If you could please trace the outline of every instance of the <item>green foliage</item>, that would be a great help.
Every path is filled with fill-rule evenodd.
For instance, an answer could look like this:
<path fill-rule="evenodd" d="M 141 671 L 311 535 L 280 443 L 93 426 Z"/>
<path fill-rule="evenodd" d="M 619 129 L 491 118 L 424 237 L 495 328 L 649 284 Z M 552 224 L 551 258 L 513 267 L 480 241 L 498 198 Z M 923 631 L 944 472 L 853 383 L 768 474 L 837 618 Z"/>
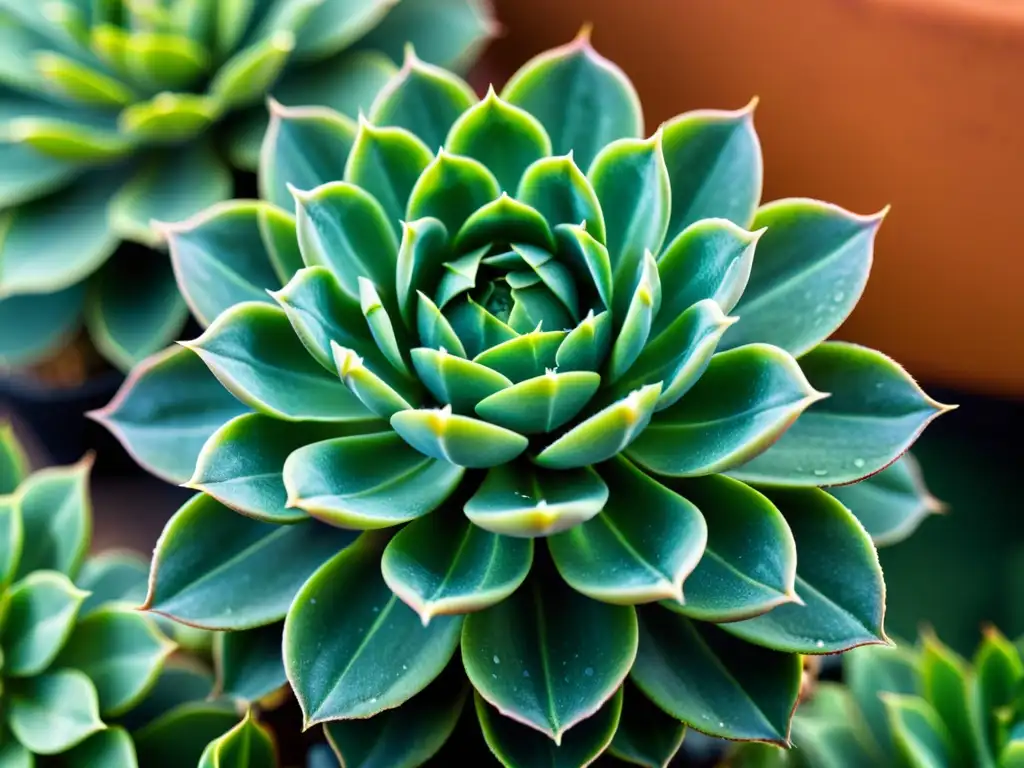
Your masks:
<path fill-rule="evenodd" d="M 369 108 L 378 89 L 395 74 L 405 44 L 415 44 L 425 61 L 464 69 L 496 28 L 485 0 L 95 0 L 0 1 L 0 232 L 0 369 L 29 365 L 56 352 L 84 324 L 96 348 L 115 366 L 125 371 L 178 336 L 190 310 L 202 321 L 207 307 L 180 295 L 170 261 L 146 250 L 166 247 L 162 224 L 181 221 L 246 189 L 245 174 L 255 171 L 268 121 L 264 102 L 269 98 L 284 111 L 322 104 L 333 109 L 330 127 L 352 137 L 357 114 Z M 264 270 L 254 290 L 278 289 L 291 275 L 298 261 L 283 273 Z M 309 145 L 316 130 L 279 138 Z M 263 234 L 274 248 L 274 222 L 268 221 Z M 225 278 L 221 268 L 207 277 L 211 282 Z M 293 184 L 309 180 L 291 175 Z"/>
<path fill-rule="evenodd" d="M 0 764 L 7 766 L 46 764 L 50 755 L 68 768 L 135 768 L 157 764 L 146 757 L 152 749 L 152 722 L 165 717 L 164 736 L 173 747 L 162 759 L 175 766 L 196 765 L 207 744 L 239 722 L 234 705 L 224 700 L 201 703 L 211 691 L 212 678 L 206 673 L 181 666 L 183 657 L 173 655 L 180 634 L 169 621 L 163 628 L 154 618 L 136 610 L 146 595 L 147 563 L 134 555 L 112 552 L 84 559 L 91 533 L 91 511 L 88 492 L 90 457 L 70 467 L 47 468 L 30 474 L 25 454 L 8 424 L 0 424 L 0 469 L 5 485 L 0 500 Z M 212 763 L 227 766 L 267 766 L 253 755 L 252 760 Z M 181 721 L 181 713 L 196 709 L 201 706 L 190 721 Z"/>
<path fill-rule="evenodd" d="M 787 754 L 766 746 L 747 746 L 739 750 L 731 764 L 738 768 L 767 764 L 804 767 L 855 768 L 877 764 L 904 768 L 1016 768 L 1024 754 L 1024 703 L 1020 695 L 1024 666 L 1018 647 L 993 628 L 988 626 L 972 662 L 963 659 L 930 632 L 923 633 L 917 646 L 894 649 L 864 648 L 850 653 L 844 661 L 845 684 L 822 683 L 808 702 L 802 704 L 793 721 L 794 749 Z"/>
<path fill-rule="evenodd" d="M 199 492 L 167 525 L 154 555 L 147 606 L 164 617 L 228 633 L 216 645 L 221 690 L 248 701 L 264 700 L 289 682 L 309 726 L 321 723 L 344 765 L 420 766 L 441 748 L 461 710 L 475 715 L 487 745 L 505 766 L 583 766 L 607 752 L 642 765 L 665 765 L 680 746 L 686 726 L 729 739 L 787 744 L 801 680 L 801 657 L 888 643 L 883 625 L 885 589 L 874 545 L 907 536 L 934 506 L 905 452 L 925 426 L 942 411 L 894 361 L 870 349 L 828 340 L 863 291 L 881 215 L 864 217 L 822 202 L 794 198 L 759 205 L 762 169 L 752 110 L 690 112 L 647 134 L 630 80 L 582 37 L 527 63 L 502 90 L 477 99 L 463 80 L 412 53 L 354 127 L 326 107 L 296 110 L 274 105 L 261 157 L 263 201 L 223 204 L 167 231 L 178 280 L 207 328 L 201 336 L 142 364 L 110 405 L 96 414 L 150 470 Z M 287 284 L 263 293 L 270 272 Z"/>

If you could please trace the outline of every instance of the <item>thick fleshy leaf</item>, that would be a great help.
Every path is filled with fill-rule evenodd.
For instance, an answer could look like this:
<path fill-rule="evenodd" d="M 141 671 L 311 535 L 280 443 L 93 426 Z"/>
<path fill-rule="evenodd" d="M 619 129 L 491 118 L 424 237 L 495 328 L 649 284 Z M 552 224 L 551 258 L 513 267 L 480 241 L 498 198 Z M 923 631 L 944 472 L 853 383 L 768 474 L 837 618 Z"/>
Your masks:
<path fill-rule="evenodd" d="M 1000 734 L 1006 726 L 1000 722 L 999 710 L 1012 705 L 1019 694 L 1020 685 L 1024 678 L 1024 664 L 1019 653 L 1011 642 L 994 627 L 984 626 L 984 638 L 975 655 L 974 662 L 975 673 L 973 697 L 981 717 L 981 738 L 988 754 L 995 754 L 1001 741 Z"/>
<path fill-rule="evenodd" d="M 5 681 L 6 715 L 8 726 L 20 743 L 37 755 L 50 755 L 64 752 L 106 727 L 100 720 L 96 692 L 88 677 L 80 671 L 67 669 L 16 681 Z"/>
<path fill-rule="evenodd" d="M 91 679 L 97 691 L 101 713 L 107 718 L 124 713 L 142 699 L 155 682 L 165 660 L 175 648 L 159 631 L 151 619 L 135 611 L 115 606 L 107 606 L 96 609 L 83 618 L 75 627 L 55 662 L 58 668 L 68 667 L 82 671 Z"/>
<path fill-rule="evenodd" d="M 462 637 L 462 656 L 466 671 L 477 692 L 503 715 L 539 731 L 559 745 L 570 729 L 595 714 L 618 691 L 636 656 L 637 626 L 634 608 L 596 602 L 568 588 L 554 573 L 538 574 L 536 565 L 527 583 L 507 599 L 486 610 L 466 616 Z"/>
<path fill-rule="evenodd" d="M 588 176 L 604 212 L 607 232 L 607 245 L 614 285 L 614 309 L 618 317 L 624 317 L 638 281 L 645 252 L 659 253 L 667 231 L 670 209 L 669 179 L 663 155 L 661 134 L 657 133 L 649 139 L 622 139 L 607 146 L 598 154 L 588 172 Z"/>
<path fill-rule="evenodd" d="M 76 579 L 78 587 L 90 593 L 83 603 L 80 612 L 83 617 L 107 603 L 127 603 L 133 607 L 143 604 L 146 595 L 149 569 L 149 560 L 133 552 L 117 550 L 107 550 L 86 560 Z"/>
<path fill-rule="evenodd" d="M 530 434 L 551 432 L 564 425 L 580 413 L 596 392 L 600 384 L 599 374 L 583 371 L 571 371 L 559 374 L 550 369 L 548 373 L 526 380 L 486 397 L 476 405 L 475 411 L 486 420 L 522 434 Z"/>
<path fill-rule="evenodd" d="M 287 683 L 282 657 L 283 621 L 248 630 L 222 633 L 215 638 L 214 652 L 217 674 L 217 690 L 219 694 L 249 702 L 256 702 L 274 693 Z"/>
<path fill-rule="evenodd" d="M 618 334 L 612 348 L 607 375 L 607 383 L 613 383 L 622 377 L 631 367 L 643 351 L 650 335 L 654 317 L 658 314 L 661 307 L 662 291 L 657 264 L 649 251 L 644 254 L 640 269 L 640 275 Z"/>
<path fill-rule="evenodd" d="M 397 74 L 398 68 L 394 63 L 400 56 L 393 60 L 378 50 L 369 49 L 357 51 L 346 51 L 341 55 L 304 66 L 290 68 L 271 89 L 272 96 L 282 104 L 292 107 L 301 107 L 307 105 L 317 105 L 329 108 L 343 115 L 354 116 L 368 112 L 374 99 L 383 86 Z"/>
<path fill-rule="evenodd" d="M 143 165 L 109 202 L 108 215 L 113 227 L 121 236 L 155 248 L 160 245 L 163 238 L 158 229 L 152 226 L 153 221 L 169 223 L 183 221 L 210 207 L 232 197 L 232 173 L 208 142 L 197 142 L 183 149 L 159 154 Z"/>
<path fill-rule="evenodd" d="M 683 581 L 693 570 L 702 556 L 708 535 L 706 523 L 695 505 L 652 479 L 623 458 L 617 458 L 599 466 L 598 471 L 610 490 L 602 512 L 590 520 L 549 538 L 548 543 L 552 557 L 560 573 L 569 585 L 588 597 L 605 602 L 628 605 L 673 599 L 683 603 Z"/>
<path fill-rule="evenodd" d="M 246 301 L 222 313 L 198 339 L 182 344 L 200 356 L 226 389 L 255 410 L 275 418 L 292 421 L 364 422 L 376 419 L 336 377 L 331 375 L 312 358 L 294 332 L 285 311 L 273 306 Z"/>
<path fill-rule="evenodd" d="M 624 698 L 621 718 L 609 750 L 612 755 L 631 764 L 652 768 L 667 768 L 682 745 L 686 730 L 685 725 L 671 717 L 652 703 L 635 685 L 628 683 L 624 686 Z"/>
<path fill-rule="evenodd" d="M 726 315 L 736 306 L 748 282 L 758 241 L 765 230 L 749 232 L 723 219 L 712 219 L 697 222 L 687 228 L 671 241 L 659 258 L 658 265 L 663 291 L 663 309 L 654 322 L 652 337 L 656 338 L 668 330 L 678 316 L 702 300 L 713 299 Z"/>
<path fill-rule="evenodd" d="M 357 132 L 356 124 L 350 119 L 328 108 L 311 106 L 286 107 L 271 99 L 270 104 L 271 117 L 261 150 L 258 178 L 261 198 L 289 211 L 294 209 L 294 200 L 288 184 L 300 190 L 311 190 L 321 185 L 341 178 Z"/>
<path fill-rule="evenodd" d="M 912 768 L 927 768 L 951 765 L 951 752 L 948 733 L 941 719 L 932 707 L 921 698 L 894 694 L 881 694 L 887 711 L 897 753 L 903 763 Z"/>
<path fill-rule="evenodd" d="M 123 727 L 109 727 L 92 735 L 72 749 L 61 755 L 61 763 L 69 768 L 91 768 L 95 766 L 104 766 L 104 768 L 138 768 L 136 751 L 130 734 Z"/>
<path fill-rule="evenodd" d="M 13 493 L 21 482 L 28 476 L 30 468 L 27 455 L 10 423 L 6 421 L 0 421 L 0 495 L 7 495 Z"/>
<path fill-rule="evenodd" d="M 442 266 L 448 259 L 448 233 L 446 227 L 437 219 L 428 217 L 402 224 L 401 239 L 397 262 L 396 284 L 398 301 L 402 317 L 409 329 L 416 328 L 419 317 L 416 312 L 418 295 L 422 296 L 422 289 L 433 291 L 442 273 Z M 421 343 L 430 346 L 424 338 L 421 330 Z"/>
<path fill-rule="evenodd" d="M 437 752 L 453 733 L 463 708 L 467 692 L 464 677 L 456 666 L 452 665 L 425 689 L 400 707 L 380 713 L 370 718 L 328 722 L 324 727 L 327 738 L 337 756 L 347 768 L 417 768 L 425 763 Z"/>
<path fill-rule="evenodd" d="M 559 259 L 572 271 L 576 278 L 576 284 L 581 306 L 595 312 L 612 308 L 613 282 L 612 268 L 607 248 L 581 225 L 559 224 L 554 228 L 558 249 Z"/>
<path fill-rule="evenodd" d="M 296 203 L 298 240 L 304 261 L 309 266 L 327 266 L 334 273 L 343 289 L 354 298 L 360 296 L 359 277 L 369 278 L 381 292 L 391 296 L 399 243 L 396 235 L 381 204 L 367 192 L 352 184 L 334 181 L 307 192 L 293 189 Z"/>
<path fill-rule="evenodd" d="M 376 125 L 399 127 L 409 131 L 419 138 L 431 152 L 441 149 L 451 127 L 460 116 L 477 102 L 474 91 L 457 75 L 418 59 L 411 45 L 405 45 L 403 68 L 379 92 L 369 111 L 370 121 Z"/>
<path fill-rule="evenodd" d="M 512 381 L 500 373 L 482 364 L 449 354 L 445 349 L 437 350 L 421 347 L 411 350 L 412 361 L 420 380 L 440 403 L 451 406 L 454 412 L 465 414 L 473 413 L 476 405 L 486 398 L 512 385 Z"/>
<path fill-rule="evenodd" d="M 663 147 L 671 185 L 672 207 L 668 238 L 673 238 L 696 221 L 715 218 L 726 219 L 743 227 L 751 221 L 761 196 L 763 172 L 761 148 L 753 123 L 754 109 L 757 103 L 755 98 L 745 107 L 737 111 L 699 110 L 681 114 L 663 125 Z"/>
<path fill-rule="evenodd" d="M 467 356 L 475 357 L 488 349 L 518 336 L 518 332 L 492 314 L 485 308 L 467 296 L 465 300 L 454 302 L 445 315 L 464 346 Z"/>
<path fill-rule="evenodd" d="M 433 159 L 433 155 L 426 145 L 413 134 L 401 128 L 375 126 L 360 115 L 358 131 L 344 170 L 343 180 L 365 190 L 379 202 L 396 236 L 402 236 L 401 221 L 405 215 L 410 195 L 418 178 Z"/>
<path fill-rule="evenodd" d="M 609 492 L 601 477 L 589 467 L 554 472 L 524 463 L 494 466 L 488 473 L 480 487 L 466 503 L 464 509 L 466 516 L 477 526 L 504 536 L 532 537 L 545 536 L 568 529 L 597 515 L 605 505 Z"/>
<path fill-rule="evenodd" d="M 466 350 L 461 340 L 450 322 L 436 305 L 423 292 L 417 292 L 418 304 L 416 329 L 418 333 L 420 342 L 423 346 L 438 350 L 444 349 L 451 354 L 461 357 L 466 357 Z"/>
<path fill-rule="evenodd" d="M 980 766 L 987 764 L 982 752 L 982 735 L 975 730 L 974 723 L 976 707 L 971 698 L 971 685 L 968 668 L 965 660 L 941 643 L 930 630 L 922 633 L 920 675 L 922 694 L 935 710 L 951 735 L 950 747 L 955 761 L 966 765 L 973 761 Z"/>
<path fill-rule="evenodd" d="M 266 203 L 255 201 L 232 201 L 211 207 L 193 218 L 164 228 L 178 285 L 194 315 L 204 327 L 209 326 L 219 314 L 238 303 L 253 301 L 271 303 L 267 290 L 280 288 L 281 282 L 275 270 L 263 235 L 264 219 L 271 227 L 284 229 L 294 237 L 295 229 L 294 221 L 290 215 Z"/>
<path fill-rule="evenodd" d="M 498 198 L 482 206 L 467 219 L 455 236 L 453 246 L 457 252 L 464 252 L 490 245 L 496 242 L 507 242 L 530 245 L 552 250 L 555 244 L 549 225 L 538 211 L 503 192 Z M 550 253 L 543 256 L 550 260 Z"/>
<path fill-rule="evenodd" d="M 372 362 L 377 370 L 387 375 L 389 366 L 373 340 L 357 299 L 344 291 L 335 275 L 327 267 L 316 266 L 300 269 L 284 288 L 271 294 L 285 312 L 296 334 L 311 356 L 329 372 L 336 373 L 337 369 L 332 344 L 351 349 Z"/>
<path fill-rule="evenodd" d="M 763 491 L 784 516 L 793 534 L 797 549 L 796 593 L 804 602 L 781 605 L 758 617 L 724 625 L 724 629 L 750 642 L 779 650 L 808 654 L 841 652 L 862 645 L 888 642 L 883 627 L 885 586 L 875 549 L 863 528 L 849 511 L 829 495 L 817 489 L 780 489 Z"/>
<path fill-rule="evenodd" d="M 199 761 L 199 768 L 276 768 L 278 763 L 275 745 L 270 730 L 253 719 L 250 709 L 241 723 L 208 744 Z"/>
<path fill-rule="evenodd" d="M 282 472 L 289 454 L 311 443 L 372 429 L 372 425 L 356 425 L 347 429 L 342 425 L 313 422 L 285 422 L 259 414 L 247 414 L 235 418 L 211 436 L 197 460 L 196 470 L 186 487 L 208 494 L 220 502 L 243 514 L 272 523 L 289 523 L 304 520 L 308 516 L 301 510 L 286 507 L 288 499 Z"/>
<path fill-rule="evenodd" d="M 0 590 L 5 590 L 15 576 L 22 551 L 24 531 L 19 501 L 14 496 L 0 496 Z"/>
<path fill-rule="evenodd" d="M 357 41 L 383 19 L 389 10 L 390 4 L 384 0 L 329 0 L 318 3 L 290 3 L 312 9 L 301 26 L 296 48 L 296 57 L 303 61 L 324 59 L 339 53 Z"/>
<path fill-rule="evenodd" d="M 498 535 L 473 524 L 456 510 L 444 510 L 405 526 L 387 545 L 381 563 L 382 574 L 389 588 L 419 615 L 425 627 L 435 616 L 467 613 L 480 610 L 506 599 L 527 577 L 533 558 L 533 542 L 529 539 Z"/>
<path fill-rule="evenodd" d="M 411 41 L 425 61 L 461 72 L 472 63 L 477 52 L 492 37 L 498 33 L 499 28 L 491 7 L 481 0 L 404 0 L 399 5 L 393 6 L 384 19 L 359 42 L 358 46 L 382 51 L 395 60 L 400 59 L 405 41 Z"/>
<path fill-rule="evenodd" d="M 328 558 L 351 543 L 355 537 L 353 533 L 310 521 L 283 526 L 257 521 L 234 512 L 210 497 L 200 494 L 183 506 L 168 523 L 156 545 L 145 609 L 191 625 L 209 629 L 246 629 L 271 623 L 283 617 L 300 586 Z"/>
<path fill-rule="evenodd" d="M 238 721 L 238 715 L 233 705 L 221 702 L 190 701 L 172 709 L 133 733 L 140 765 L 149 768 L 178 768 L 182 765 L 197 765 L 208 744 L 235 726 Z"/>
<path fill-rule="evenodd" d="M 391 419 L 391 426 L 413 448 L 430 457 L 446 461 L 456 466 L 468 468 L 485 468 L 505 464 L 520 455 L 528 446 L 528 438 L 509 430 L 480 420 L 452 413 L 450 405 L 443 408 L 407 410 L 396 413 Z"/>
<path fill-rule="evenodd" d="M 498 96 L 492 86 L 483 100 L 464 112 L 452 126 L 445 142 L 446 149 L 456 154 L 474 158 L 490 168 L 501 188 L 511 193 L 515 191 L 526 168 L 534 162 L 551 154 L 551 142 L 541 123 L 530 113 L 509 103 Z"/>
<path fill-rule="evenodd" d="M 520 382 L 544 375 L 548 371 L 557 367 L 556 354 L 567 334 L 563 331 L 536 331 L 524 334 L 489 347 L 475 357 L 474 361 L 504 375 L 513 382 Z"/>
<path fill-rule="evenodd" d="M 87 415 L 108 429 L 143 468 L 170 483 L 185 483 L 192 475 L 198 455 L 209 437 L 224 424 L 249 409 L 226 390 L 195 353 L 182 347 L 172 347 L 145 360 L 134 369 L 108 405 Z"/>
<path fill-rule="evenodd" d="M 628 451 L 630 458 L 652 471 L 671 476 L 697 476 L 722 472 L 744 463 L 767 449 L 809 405 L 827 396 L 813 388 L 795 360 L 783 350 L 766 344 L 753 344 L 715 355 L 702 376 L 678 403 L 658 413 Z"/>
<path fill-rule="evenodd" d="M 599 242 L 605 242 L 604 215 L 592 186 L 583 171 L 576 165 L 573 153 L 571 149 L 566 155 L 540 158 L 524 170 L 514 197 L 540 212 L 552 227 L 560 225 L 579 225 Z"/>
<path fill-rule="evenodd" d="M 862 714 L 875 744 L 885 752 L 893 749 L 892 736 L 887 714 L 880 695 L 888 693 L 920 696 L 921 689 L 917 655 L 905 647 L 869 646 L 856 649 L 844 655 L 844 682 L 849 688 Z"/>
<path fill-rule="evenodd" d="M 742 483 L 720 475 L 682 480 L 661 478 L 667 486 L 697 506 L 707 523 L 708 537 L 703 556 L 685 583 L 685 603 L 670 601 L 662 604 L 679 613 L 701 621 L 730 622 L 765 613 L 785 603 L 794 601 L 797 554 L 794 538 L 784 517 L 767 497 Z"/>
<path fill-rule="evenodd" d="M 23 544 L 17 573 L 19 578 L 34 571 L 48 569 L 72 576 L 76 574 L 87 552 L 91 531 L 91 503 L 89 493 L 89 477 L 94 458 L 91 452 L 75 465 L 64 467 L 51 467 L 35 472 L 19 487 L 18 494 L 23 530 Z"/>
<path fill-rule="evenodd" d="M 538 454 L 535 460 L 538 465 L 551 469 L 563 469 L 588 466 L 609 459 L 618 454 L 637 439 L 648 427 L 661 390 L 661 383 L 656 383 L 634 391 L 575 426 Z"/>
<path fill-rule="evenodd" d="M 657 605 L 639 608 L 639 649 L 631 673 L 632 679 L 651 700 L 666 712 L 697 730 L 718 737 L 786 744 L 789 734 L 789 723 L 799 695 L 802 668 L 800 657 L 747 644 L 704 622 L 694 622 Z"/>
<path fill-rule="evenodd" d="M 442 309 L 455 298 L 474 288 L 481 263 L 490 246 L 484 246 L 443 264 L 435 295 L 437 306 Z"/>
<path fill-rule="evenodd" d="M 81 606 L 87 594 L 78 588 L 63 574 L 50 571 L 35 571 L 10 587 L 4 597 L 4 622 L 0 643 L 3 653 L 3 671 L 6 677 L 27 677 L 39 674 L 53 662 L 71 633 Z"/>
<path fill-rule="evenodd" d="M 740 479 L 763 484 L 815 486 L 851 483 L 884 469 L 903 454 L 932 420 L 952 408 L 929 398 L 904 369 L 882 353 L 845 342 L 825 342 L 800 358 L 800 365 L 812 387 L 831 394 L 826 400 L 813 404 L 767 452 L 732 473 Z"/>
<path fill-rule="evenodd" d="M 563 155 L 573 150 L 579 166 L 587 168 L 603 147 L 618 139 L 639 137 L 643 132 L 643 114 L 638 95 L 629 79 L 616 65 L 597 53 L 589 43 L 589 27 L 585 27 L 571 43 L 540 54 L 523 65 L 512 77 L 502 91 L 503 98 L 538 118 L 550 136 L 554 153 Z"/>
<path fill-rule="evenodd" d="M 367 409 L 382 419 L 389 419 L 394 413 L 412 408 L 414 406 L 365 364 L 363 359 L 352 350 L 339 347 L 332 341 L 332 347 L 339 376 L 342 381 Z"/>
<path fill-rule="evenodd" d="M 827 491 L 851 510 L 868 532 L 877 547 L 886 546 L 900 542 L 912 534 L 927 516 L 944 511 L 944 505 L 930 494 L 924 483 L 918 463 L 911 454 L 907 453 L 885 469 L 855 484 L 831 488 Z"/>
<path fill-rule="evenodd" d="M 766 204 L 759 209 L 751 225 L 752 229 L 768 228 L 757 244 L 757 256 L 745 291 L 735 310 L 742 320 L 725 338 L 724 343 L 729 348 L 755 341 L 771 343 L 798 357 L 831 335 L 845 319 L 861 297 L 871 266 L 875 235 L 887 209 L 874 216 L 858 216 L 834 205 L 806 199 L 785 199 Z"/>
<path fill-rule="evenodd" d="M 541 765 L 557 768 L 577 768 L 590 765 L 607 749 L 619 726 L 623 699 L 622 690 L 618 689 L 597 712 L 581 722 L 571 730 L 557 743 L 547 736 L 502 715 L 479 694 L 475 696 L 476 711 L 486 743 L 499 762 L 507 768 L 528 768 Z"/>
<path fill-rule="evenodd" d="M 565 337 L 556 354 L 556 366 L 564 372 L 573 371 L 598 371 L 610 351 L 612 334 L 611 314 L 608 310 L 596 315 L 592 311 Z"/>
<path fill-rule="evenodd" d="M 410 195 L 405 219 L 410 222 L 427 216 L 440 220 L 450 235 L 456 233 L 471 215 L 486 204 L 500 196 L 500 187 L 494 176 L 484 165 L 473 159 L 458 156 L 442 150 L 420 176 Z"/>
<path fill-rule="evenodd" d="M 108 260 L 89 281 L 89 292 L 85 308 L 85 319 L 90 338 L 97 351 L 125 374 L 145 358 L 165 348 L 178 337 L 189 316 L 189 308 L 178 287 L 171 262 L 165 258 L 152 258 L 149 253 L 141 258 L 137 247 L 125 247 Z M 134 286 L 132 291 L 122 290 L 125 284 Z"/>
<path fill-rule="evenodd" d="M 337 438 L 307 445 L 293 452 L 284 464 L 284 485 L 288 492 L 288 506 L 301 509 L 318 519 L 335 526 L 354 529 L 386 528 L 416 519 L 433 511 L 454 491 L 463 475 L 463 470 L 454 464 L 428 457 L 410 447 L 393 431 Z"/>
<path fill-rule="evenodd" d="M 675 404 L 698 382 L 710 363 L 721 337 L 737 318 L 725 317 L 715 300 L 705 299 L 687 309 L 662 333 L 653 341 L 646 345 L 635 363 L 613 391 L 622 394 L 645 383 L 662 380 L 663 386 L 656 410 L 663 410 Z"/>
<path fill-rule="evenodd" d="M 456 651 L 462 626 L 461 617 L 440 617 L 424 628 L 416 614 L 392 593 L 380 574 L 379 563 L 385 537 L 369 532 L 360 541 L 325 563 L 298 592 L 284 624 L 284 657 L 288 678 L 301 705 L 306 726 L 332 720 L 370 717 L 405 703 L 438 676 Z"/>
<path fill-rule="evenodd" d="M 410 377 L 412 373 L 407 363 L 406 356 L 403 350 L 408 348 L 408 341 L 399 342 L 399 332 L 405 329 L 395 326 L 391 319 L 392 315 L 385 306 L 385 302 L 370 279 L 360 276 L 357 280 L 361 312 L 377 347 L 390 365 L 401 376 Z M 392 295 L 388 294 L 388 304 L 394 308 Z"/>
<path fill-rule="evenodd" d="M 0 299 L 0 366 L 21 367 L 45 360 L 70 341 L 81 324 L 81 316 L 86 298 L 86 283 L 82 282 L 55 293 L 17 295 Z"/>
<path fill-rule="evenodd" d="M 208 95 L 163 91 L 147 101 L 137 102 L 121 111 L 118 117 L 119 132 L 127 141 L 141 143 L 170 144 L 181 143 L 195 138 L 208 129 L 218 117 L 221 107 L 217 100 Z"/>

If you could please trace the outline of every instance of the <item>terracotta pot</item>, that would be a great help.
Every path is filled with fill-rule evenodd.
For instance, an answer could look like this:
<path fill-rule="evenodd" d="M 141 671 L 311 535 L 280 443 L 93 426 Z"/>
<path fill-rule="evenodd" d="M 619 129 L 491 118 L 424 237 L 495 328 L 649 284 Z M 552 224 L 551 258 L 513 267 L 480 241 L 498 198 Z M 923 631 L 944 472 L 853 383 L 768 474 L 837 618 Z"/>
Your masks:
<path fill-rule="evenodd" d="M 509 74 L 531 54 L 569 40 L 586 20 L 594 23 L 594 46 L 624 68 L 639 88 L 650 128 L 681 111 L 702 107 L 737 108 L 760 95 L 755 121 L 765 149 L 765 199 L 794 195 L 821 197 L 861 213 L 873 213 L 889 202 L 894 206 L 879 234 L 873 275 L 862 302 L 839 336 L 885 350 L 927 381 L 994 394 L 1024 396 L 1024 264 L 1018 220 L 1024 165 L 1024 102 L 1020 100 L 1024 55 L 1024 5 L 996 0 L 789 0 L 783 4 L 745 0 L 496 0 L 506 34 L 489 50 L 490 67 Z"/>

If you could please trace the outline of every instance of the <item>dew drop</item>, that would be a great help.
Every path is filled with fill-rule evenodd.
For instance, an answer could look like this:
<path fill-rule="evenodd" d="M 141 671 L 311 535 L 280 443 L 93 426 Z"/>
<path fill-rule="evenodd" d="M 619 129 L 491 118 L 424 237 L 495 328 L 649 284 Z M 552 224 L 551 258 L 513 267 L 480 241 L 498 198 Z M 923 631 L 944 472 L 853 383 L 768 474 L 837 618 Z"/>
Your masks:
<path fill-rule="evenodd" d="M 815 469 L 813 472 L 814 475 L 820 477 L 826 476 L 828 474 L 828 470 L 826 469 Z"/>
<path fill-rule="evenodd" d="M 376 703 L 377 699 L 377 697 L 373 697 L 370 699 L 370 703 Z"/>
<path fill-rule="evenodd" d="M 497 679 L 497 675 L 494 673 L 492 673 L 492 677 L 493 679 Z"/>
<path fill-rule="evenodd" d="M 311 604 L 315 605 L 317 601 L 316 598 L 311 598 L 310 601 Z"/>
<path fill-rule="evenodd" d="M 845 297 L 845 293 L 842 291 L 836 291 L 833 296 L 833 300 L 837 303 L 842 302 Z"/>
<path fill-rule="evenodd" d="M 585 676 L 589 677 L 593 677 L 594 671 L 592 667 L 586 667 L 584 671 Z"/>
<path fill-rule="evenodd" d="M 853 462 L 854 466 L 859 469 L 864 467 L 866 463 L 864 459 L 860 458 L 855 458 Z"/>
<path fill-rule="evenodd" d="M 530 676 L 529 671 L 524 669 L 522 673 L 522 676 L 525 678 L 529 678 Z"/>
<path fill-rule="evenodd" d="M 819 639 L 820 640 L 817 640 L 815 644 L 817 648 L 823 648 L 825 645 L 824 641 Z"/>
<path fill-rule="evenodd" d="M 724 723 L 723 721 L 719 721 L 719 727 L 724 727 Z"/>
<path fill-rule="evenodd" d="M 500 660 L 498 656 L 496 655 L 494 655 L 492 659 L 494 664 L 500 664 Z"/>

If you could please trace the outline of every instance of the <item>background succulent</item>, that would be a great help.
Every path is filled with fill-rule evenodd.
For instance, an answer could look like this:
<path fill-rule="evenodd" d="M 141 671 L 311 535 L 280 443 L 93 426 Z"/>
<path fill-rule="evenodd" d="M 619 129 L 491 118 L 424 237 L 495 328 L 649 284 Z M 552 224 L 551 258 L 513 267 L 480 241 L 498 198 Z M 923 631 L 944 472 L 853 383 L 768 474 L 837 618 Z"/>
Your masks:
<path fill-rule="evenodd" d="M 1024 764 L 1024 709 L 1021 697 L 1024 669 L 1019 648 L 989 626 L 971 664 L 943 644 L 931 631 L 923 634 L 917 646 L 900 644 L 899 648 L 863 648 L 850 653 L 844 660 L 844 684 L 821 683 L 810 701 L 800 707 L 793 724 L 795 749 L 786 752 L 761 745 L 741 748 L 731 763 L 736 768 L 751 766 L 812 766 L 826 768 L 855 768 L 883 765 L 899 768 L 1013 768 Z"/>
<path fill-rule="evenodd" d="M 161 245 L 150 220 L 176 221 L 236 194 L 233 173 L 254 170 L 267 119 L 264 103 L 268 90 L 283 105 L 321 104 L 354 117 L 393 73 L 405 40 L 415 41 L 425 59 L 452 66 L 467 64 L 494 27 L 483 0 L 47 0 L 1 0 L 0 7 L 0 164 L 4 168 L 0 191 L 4 235 L 0 249 L 0 367 L 28 365 L 60 347 L 85 322 L 97 348 L 122 370 L 176 338 L 187 316 L 168 262 L 145 248 Z"/>
<path fill-rule="evenodd" d="M 929 421 L 946 408 L 929 399 L 896 363 L 876 351 L 827 339 L 864 290 L 880 215 L 863 217 L 822 202 L 795 198 L 760 205 L 761 158 L 750 106 L 737 112 L 701 111 L 679 115 L 647 137 L 633 85 L 582 36 L 525 64 L 501 91 L 479 99 L 458 76 L 421 62 L 412 51 L 356 127 L 326 108 L 275 109 L 260 158 L 262 200 L 225 203 L 167 231 L 180 288 L 207 329 L 199 338 L 145 361 L 98 418 L 152 471 L 200 492 L 171 519 L 154 551 L 148 609 L 197 626 L 226 631 L 219 656 L 256 698 L 289 681 L 310 726 L 321 722 L 345 765 L 358 765 L 368 751 L 387 750 L 383 765 L 419 765 L 444 743 L 465 706 L 474 706 L 492 752 L 507 766 L 587 765 L 606 750 L 642 765 L 662 765 L 678 750 L 686 725 L 725 738 L 785 743 L 801 680 L 801 657 L 883 642 L 884 584 L 872 540 L 896 541 L 934 507 L 909 459 L 899 458 Z"/>
<path fill-rule="evenodd" d="M 56 755 L 67 768 L 125 768 L 198 765 L 202 754 L 228 750 L 241 738 L 269 744 L 269 735 L 248 717 L 240 723 L 235 703 L 223 696 L 206 700 L 213 689 L 213 677 L 194 659 L 175 654 L 177 645 L 161 631 L 155 618 L 134 610 L 145 595 L 147 563 L 127 553 L 107 552 L 86 559 L 92 524 L 88 488 L 90 457 L 73 466 L 48 468 L 29 474 L 25 454 L 9 426 L 0 423 L 0 765 L 12 768 L 29 767 Z M 228 761 L 216 765 L 261 768 L 274 763 Z"/>

